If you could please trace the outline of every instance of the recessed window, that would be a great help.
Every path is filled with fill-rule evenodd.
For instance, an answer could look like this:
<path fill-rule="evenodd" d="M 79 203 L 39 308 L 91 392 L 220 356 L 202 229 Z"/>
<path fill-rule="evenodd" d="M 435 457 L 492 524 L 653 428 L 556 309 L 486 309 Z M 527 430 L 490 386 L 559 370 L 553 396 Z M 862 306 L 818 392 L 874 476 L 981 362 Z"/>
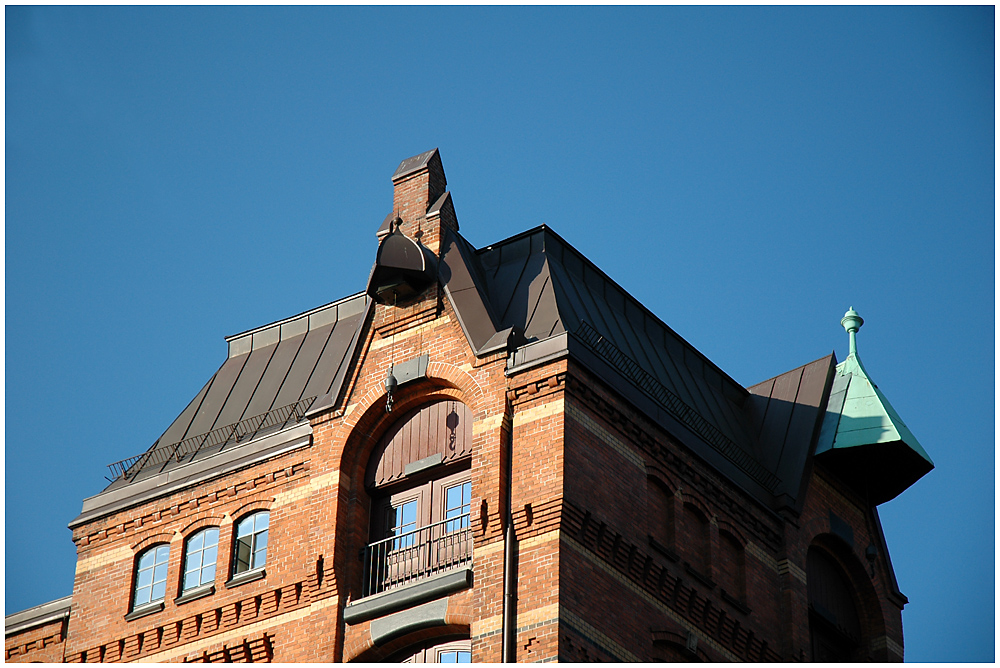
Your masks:
<path fill-rule="evenodd" d="M 215 577 L 219 532 L 219 528 L 209 528 L 198 532 L 188 539 L 186 547 L 183 586 L 183 590 L 188 591 L 207 584 L 214 582 Z"/>
<path fill-rule="evenodd" d="M 235 552 L 235 573 L 240 573 L 261 568 L 265 565 L 268 538 L 269 512 L 259 512 L 245 518 L 237 524 Z"/>
<path fill-rule="evenodd" d="M 165 596 L 167 571 L 170 549 L 169 545 L 158 545 L 150 548 L 141 554 L 137 563 L 136 581 L 133 602 L 133 609 L 163 600 Z"/>

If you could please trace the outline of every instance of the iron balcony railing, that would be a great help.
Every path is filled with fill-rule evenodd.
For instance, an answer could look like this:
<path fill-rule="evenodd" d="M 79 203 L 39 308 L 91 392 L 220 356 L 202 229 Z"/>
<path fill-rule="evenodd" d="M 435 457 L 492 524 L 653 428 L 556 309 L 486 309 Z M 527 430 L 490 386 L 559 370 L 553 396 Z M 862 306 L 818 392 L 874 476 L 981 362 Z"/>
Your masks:
<path fill-rule="evenodd" d="M 107 479 L 113 482 L 121 477 L 131 481 L 144 469 L 161 466 L 174 458 L 178 463 L 190 456 L 192 460 L 201 450 L 217 446 L 220 451 L 230 442 L 240 442 L 266 431 L 282 429 L 303 419 L 306 412 L 317 397 L 310 397 L 237 422 L 163 447 L 154 447 L 146 452 L 108 465 L 113 477 Z"/>
<path fill-rule="evenodd" d="M 471 564 L 472 560 L 473 537 L 468 514 L 436 522 L 415 530 L 399 534 L 371 543 L 365 548 L 363 556 L 365 568 L 364 596 L 369 596 L 425 578 L 447 570 Z"/>

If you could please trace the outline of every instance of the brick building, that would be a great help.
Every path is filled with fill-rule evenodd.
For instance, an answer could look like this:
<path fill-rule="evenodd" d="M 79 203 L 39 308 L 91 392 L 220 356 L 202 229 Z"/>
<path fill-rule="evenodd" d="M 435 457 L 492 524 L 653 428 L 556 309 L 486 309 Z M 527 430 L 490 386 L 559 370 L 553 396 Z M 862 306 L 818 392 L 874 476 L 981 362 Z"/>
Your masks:
<path fill-rule="evenodd" d="M 854 340 L 862 320 L 852 309 L 843 319 L 851 349 L 843 363 L 830 354 L 747 389 L 739 385 L 544 225 L 479 250 L 463 239 L 438 153 L 436 149 L 403 161 L 395 173 L 392 210 L 378 230 L 378 252 L 365 292 L 229 338 L 227 359 L 149 451 L 116 465 L 117 478 L 70 523 L 78 555 L 73 595 L 6 617 L 7 661 L 327 661 L 766 660 L 903 660 L 902 605 L 876 509 L 932 469 L 931 461 L 864 370 Z"/>

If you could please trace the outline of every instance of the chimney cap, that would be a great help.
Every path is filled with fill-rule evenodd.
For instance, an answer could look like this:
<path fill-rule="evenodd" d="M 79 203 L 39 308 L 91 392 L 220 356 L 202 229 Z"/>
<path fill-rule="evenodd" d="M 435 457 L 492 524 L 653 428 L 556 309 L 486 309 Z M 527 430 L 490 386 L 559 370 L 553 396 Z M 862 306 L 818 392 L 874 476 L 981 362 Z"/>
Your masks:
<path fill-rule="evenodd" d="M 438 152 L 438 147 L 412 157 L 403 160 L 398 167 L 392 176 L 392 180 L 395 181 L 414 172 L 426 167 L 431 160 Z"/>

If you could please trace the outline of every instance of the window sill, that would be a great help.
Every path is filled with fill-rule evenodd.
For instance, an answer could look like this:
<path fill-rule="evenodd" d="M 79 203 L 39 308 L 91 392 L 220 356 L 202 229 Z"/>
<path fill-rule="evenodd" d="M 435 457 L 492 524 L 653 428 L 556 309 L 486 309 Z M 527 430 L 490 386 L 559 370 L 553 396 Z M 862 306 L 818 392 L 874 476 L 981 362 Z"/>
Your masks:
<path fill-rule="evenodd" d="M 744 615 L 749 615 L 750 609 L 743 604 L 738 598 L 732 596 L 723 589 L 720 589 L 721 597 L 729 604 L 735 608 Z"/>
<path fill-rule="evenodd" d="M 675 563 L 679 561 L 679 556 L 672 550 L 658 542 L 654 537 L 648 534 L 648 541 L 653 550 L 654 550 L 669 560 Z"/>
<path fill-rule="evenodd" d="M 261 568 L 241 573 L 234 576 L 227 582 L 225 583 L 225 587 L 228 589 L 261 579 L 262 579 L 267 575 L 264 567 Z"/>
<path fill-rule="evenodd" d="M 125 616 L 126 621 L 132 621 L 143 617 L 161 612 L 165 608 L 163 600 L 155 603 L 147 604 L 135 609 L 126 615 Z"/>
<path fill-rule="evenodd" d="M 211 595 L 215 593 L 215 587 L 213 583 L 208 585 L 203 585 L 184 592 L 174 600 L 175 605 L 180 605 Z"/>
<path fill-rule="evenodd" d="M 697 570 L 688 562 L 684 562 L 685 571 L 695 579 L 712 590 L 715 586 L 715 582 L 709 577 L 701 573 Z"/>

